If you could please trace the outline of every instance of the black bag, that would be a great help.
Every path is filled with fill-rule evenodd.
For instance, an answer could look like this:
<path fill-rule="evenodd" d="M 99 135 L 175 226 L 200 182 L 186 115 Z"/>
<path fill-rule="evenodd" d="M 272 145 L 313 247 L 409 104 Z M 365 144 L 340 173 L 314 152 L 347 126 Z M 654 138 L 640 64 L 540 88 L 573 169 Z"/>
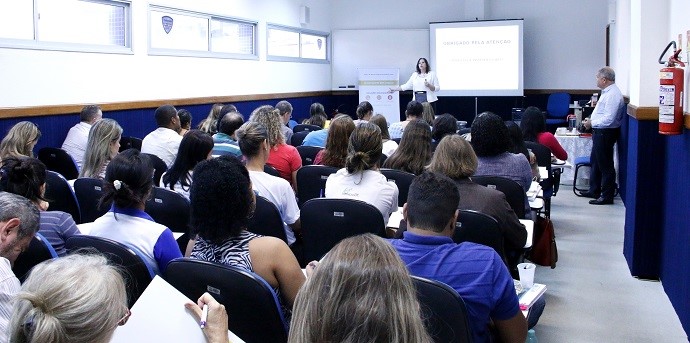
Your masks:
<path fill-rule="evenodd" d="M 558 255 L 553 224 L 549 218 L 538 216 L 534 226 L 534 241 L 531 250 L 528 254 L 527 258 L 534 263 L 543 266 L 550 266 L 552 269 L 556 267 L 556 263 L 558 260 Z"/>

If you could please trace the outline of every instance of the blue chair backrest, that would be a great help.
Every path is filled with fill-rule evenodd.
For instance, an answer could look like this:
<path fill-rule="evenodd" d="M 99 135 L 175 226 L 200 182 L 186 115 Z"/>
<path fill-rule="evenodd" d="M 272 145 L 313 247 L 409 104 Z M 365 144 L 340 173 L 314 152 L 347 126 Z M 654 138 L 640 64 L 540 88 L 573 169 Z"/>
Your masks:
<path fill-rule="evenodd" d="M 553 93 L 549 95 L 547 105 L 547 109 L 548 117 L 555 118 L 565 118 L 568 114 L 569 110 L 569 106 L 571 97 L 568 93 Z"/>

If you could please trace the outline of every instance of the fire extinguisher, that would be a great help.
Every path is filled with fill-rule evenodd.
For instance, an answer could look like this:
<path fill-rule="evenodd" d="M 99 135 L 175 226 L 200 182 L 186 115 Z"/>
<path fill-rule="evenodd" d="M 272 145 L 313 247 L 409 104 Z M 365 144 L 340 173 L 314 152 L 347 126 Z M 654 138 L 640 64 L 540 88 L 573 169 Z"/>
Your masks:
<path fill-rule="evenodd" d="M 666 135 L 674 135 L 681 134 L 683 129 L 684 75 L 684 69 L 675 66 L 685 67 L 685 64 L 679 60 L 679 56 L 681 49 L 676 49 L 676 41 L 671 41 L 658 59 L 660 64 L 666 64 L 666 67 L 660 70 L 659 101 L 659 133 Z M 675 53 L 667 62 L 661 60 L 672 45 Z"/>

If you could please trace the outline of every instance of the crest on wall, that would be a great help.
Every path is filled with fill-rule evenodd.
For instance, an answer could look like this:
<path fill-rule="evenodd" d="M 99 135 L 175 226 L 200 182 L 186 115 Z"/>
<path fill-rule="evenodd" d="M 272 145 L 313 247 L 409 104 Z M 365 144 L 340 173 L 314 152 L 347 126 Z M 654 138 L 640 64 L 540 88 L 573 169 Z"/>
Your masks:
<path fill-rule="evenodd" d="M 161 19 L 163 28 L 166 34 L 169 34 L 173 26 L 173 18 L 169 16 L 163 16 Z"/>

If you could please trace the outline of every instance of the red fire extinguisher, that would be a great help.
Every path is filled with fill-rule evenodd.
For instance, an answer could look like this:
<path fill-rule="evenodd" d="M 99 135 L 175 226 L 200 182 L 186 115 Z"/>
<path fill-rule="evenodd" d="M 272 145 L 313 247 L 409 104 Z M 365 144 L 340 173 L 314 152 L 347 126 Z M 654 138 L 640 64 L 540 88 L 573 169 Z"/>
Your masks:
<path fill-rule="evenodd" d="M 681 49 L 676 50 L 676 41 L 671 41 L 658 59 L 660 64 L 666 64 L 666 67 L 660 70 L 659 101 L 659 133 L 666 135 L 674 135 L 681 134 L 683 129 L 684 75 L 684 69 L 675 66 L 685 67 L 685 64 L 679 60 L 679 56 Z M 663 62 L 662 58 L 672 45 L 675 53 L 667 62 Z"/>

